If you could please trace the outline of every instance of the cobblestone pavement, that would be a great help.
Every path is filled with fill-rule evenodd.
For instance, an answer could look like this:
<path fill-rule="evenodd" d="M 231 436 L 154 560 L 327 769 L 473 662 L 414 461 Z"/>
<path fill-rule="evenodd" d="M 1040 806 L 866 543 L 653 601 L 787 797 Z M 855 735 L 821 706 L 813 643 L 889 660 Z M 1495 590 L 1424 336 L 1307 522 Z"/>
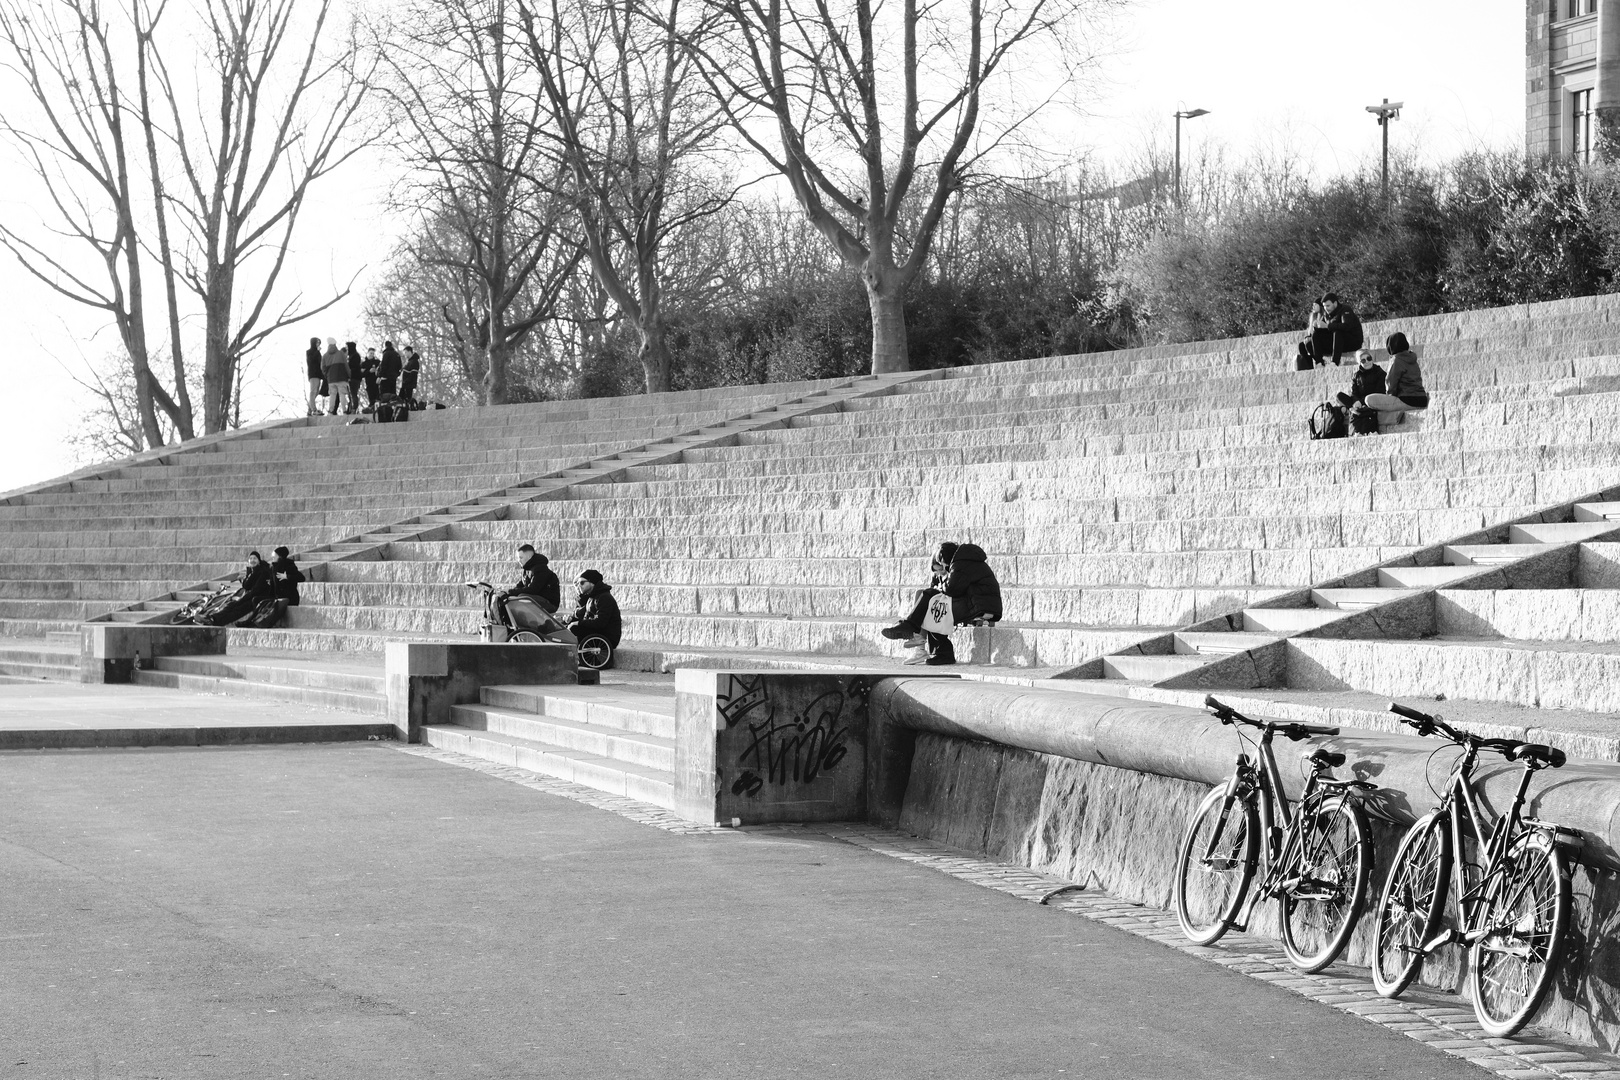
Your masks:
<path fill-rule="evenodd" d="M 795 832 L 825 835 L 881 855 L 916 864 L 1033 903 L 1044 904 L 1143 937 L 1359 1017 L 1511 1080 L 1546 1080 L 1577 1077 L 1586 1080 L 1620 1080 L 1620 1058 L 1591 1048 L 1525 1034 L 1511 1040 L 1486 1036 L 1475 1020 L 1473 1008 L 1456 996 L 1430 991 L 1411 991 L 1399 1001 L 1381 998 L 1364 970 L 1340 965 L 1319 974 L 1302 974 L 1290 964 L 1277 942 L 1247 934 L 1228 934 L 1216 948 L 1188 943 L 1173 914 L 1119 900 L 1106 893 L 1024 868 L 984 861 L 947 846 L 899 832 L 861 824 L 760 826 L 737 830 L 691 823 L 659 807 L 524 770 L 433 748 L 413 745 L 397 747 L 402 752 L 433 759 L 596 807 L 665 831 L 688 834 Z"/>

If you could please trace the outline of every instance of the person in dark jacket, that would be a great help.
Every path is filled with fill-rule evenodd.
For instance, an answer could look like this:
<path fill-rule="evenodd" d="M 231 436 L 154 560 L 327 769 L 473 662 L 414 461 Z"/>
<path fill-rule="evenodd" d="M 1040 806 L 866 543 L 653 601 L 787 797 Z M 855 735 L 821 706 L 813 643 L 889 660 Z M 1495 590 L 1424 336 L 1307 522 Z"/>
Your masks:
<path fill-rule="evenodd" d="M 375 347 L 369 347 L 360 363 L 361 376 L 366 390 L 368 408 L 374 410 L 380 399 L 377 375 L 379 363 Z"/>
<path fill-rule="evenodd" d="M 251 551 L 248 557 L 247 564 L 242 574 L 240 587 L 232 601 L 208 620 L 211 625 L 220 626 L 228 625 L 252 613 L 259 602 L 272 596 L 274 583 L 273 573 L 257 551 Z"/>
<path fill-rule="evenodd" d="M 321 415 L 318 401 L 325 391 L 325 381 L 322 366 L 322 354 L 319 337 L 311 337 L 309 348 L 306 352 L 306 370 L 309 391 L 307 416 Z"/>
<path fill-rule="evenodd" d="M 914 602 L 909 614 L 897 623 L 881 631 L 883 636 L 895 640 L 905 638 L 908 648 L 926 644 L 919 628 L 926 617 L 930 599 L 940 594 L 958 545 L 947 540 L 939 545 L 930 561 L 930 579 L 928 585 L 914 593 Z"/>
<path fill-rule="evenodd" d="M 557 576 L 549 567 L 548 556 L 536 552 L 532 545 L 524 542 L 517 550 L 517 559 L 521 572 L 518 581 L 509 588 L 496 593 L 497 601 L 502 602 L 513 595 L 525 595 L 533 597 L 548 614 L 554 614 L 560 608 L 560 582 Z"/>
<path fill-rule="evenodd" d="M 1429 402 L 1417 360 L 1404 333 L 1396 332 L 1387 337 L 1386 347 L 1392 358 L 1386 381 L 1386 392 L 1369 394 L 1366 400 L 1367 406 L 1385 414 L 1399 414 L 1403 420 L 1405 411 L 1427 409 Z"/>
<path fill-rule="evenodd" d="M 298 606 L 300 602 L 299 584 L 305 581 L 305 577 L 291 558 L 289 548 L 282 546 L 273 550 L 276 558 L 270 565 L 272 576 L 272 595 L 286 606 Z"/>
<path fill-rule="evenodd" d="M 418 379 L 421 367 L 421 358 L 413 346 L 407 346 L 402 366 L 400 397 L 407 402 L 414 402 Z"/>
<path fill-rule="evenodd" d="M 350 374 L 348 368 L 346 354 L 338 348 L 335 339 L 328 337 L 327 347 L 322 360 L 323 371 L 327 380 L 331 396 L 330 415 L 336 415 L 346 407 Z"/>
<path fill-rule="evenodd" d="M 1353 377 L 1349 393 L 1341 392 L 1336 396 L 1341 405 L 1348 407 L 1364 403 L 1368 395 L 1386 392 L 1386 381 L 1384 369 L 1374 363 L 1371 351 L 1361 350 L 1357 354 L 1358 367 Z"/>
<path fill-rule="evenodd" d="M 1322 297 L 1320 315 L 1313 309 L 1311 324 L 1312 328 L 1311 337 L 1300 343 L 1299 351 L 1311 359 L 1315 366 L 1323 366 L 1329 356 L 1336 367 L 1341 364 L 1341 356 L 1361 349 L 1364 343 L 1364 334 L 1359 318 L 1347 304 L 1342 303 L 1336 293 L 1329 292 Z"/>
<path fill-rule="evenodd" d="M 401 358 L 392 341 L 385 341 L 377 376 L 381 394 L 396 395 L 398 391 L 398 379 L 402 369 Z"/>
<path fill-rule="evenodd" d="M 937 590 L 925 590 L 927 597 L 919 596 L 919 602 L 907 619 L 882 631 L 883 635 L 892 639 L 914 634 L 921 629 L 922 615 L 926 610 L 928 600 L 940 594 L 950 597 L 952 623 L 959 626 L 981 621 L 993 623 L 1001 619 L 1003 612 L 999 583 L 988 565 L 986 554 L 978 545 L 967 543 L 954 546 L 947 571 Z M 925 631 L 923 635 L 927 651 L 926 663 L 929 667 L 955 664 L 954 648 L 948 635 Z"/>
<path fill-rule="evenodd" d="M 611 586 L 606 584 L 601 573 L 594 569 L 587 569 L 581 573 L 576 582 L 578 598 L 573 616 L 568 620 L 566 628 L 579 642 L 590 636 L 602 636 L 615 650 L 619 646 L 622 633 L 622 617 L 616 600 L 611 594 Z"/>

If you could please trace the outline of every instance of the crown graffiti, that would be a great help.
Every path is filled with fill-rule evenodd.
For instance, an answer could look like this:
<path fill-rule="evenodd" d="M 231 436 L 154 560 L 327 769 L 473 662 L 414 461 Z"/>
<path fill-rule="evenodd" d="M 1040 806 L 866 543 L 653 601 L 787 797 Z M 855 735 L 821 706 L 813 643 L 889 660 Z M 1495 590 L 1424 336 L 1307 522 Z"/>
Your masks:
<path fill-rule="evenodd" d="M 718 710 L 729 726 L 745 715 L 768 704 L 764 675 L 751 677 L 732 675 L 727 693 L 717 701 Z"/>

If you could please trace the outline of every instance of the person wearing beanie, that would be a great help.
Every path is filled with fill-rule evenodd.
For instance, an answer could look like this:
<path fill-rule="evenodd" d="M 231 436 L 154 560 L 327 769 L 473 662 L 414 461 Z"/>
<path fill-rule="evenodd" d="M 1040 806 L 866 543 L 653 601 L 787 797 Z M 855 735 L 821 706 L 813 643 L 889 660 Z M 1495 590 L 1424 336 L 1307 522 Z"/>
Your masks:
<path fill-rule="evenodd" d="M 276 557 L 269 567 L 273 576 L 272 585 L 273 595 L 278 601 L 280 607 L 298 606 L 300 602 L 298 585 L 307 580 L 291 558 L 289 549 L 283 545 L 273 550 Z"/>
<path fill-rule="evenodd" d="M 942 592 L 952 562 L 958 549 L 958 544 L 946 540 L 940 544 L 931 559 L 929 584 L 915 593 L 913 606 L 909 614 L 897 623 L 880 631 L 883 636 L 892 640 L 908 639 L 906 643 L 908 647 L 925 646 L 933 635 L 923 635 L 921 625 L 926 617 L 930 600 Z M 912 658 L 911 663 L 921 662 L 920 658 Z"/>
<path fill-rule="evenodd" d="M 594 635 L 602 637 L 616 650 L 619 646 L 622 634 L 622 617 L 616 600 L 611 594 L 611 588 L 597 569 L 587 569 L 581 573 L 575 583 L 578 596 L 574 613 L 565 627 L 578 641 Z"/>
<path fill-rule="evenodd" d="M 1392 358 L 1386 377 L 1386 392 L 1368 394 L 1364 402 L 1367 406 L 1383 414 L 1396 417 L 1396 422 L 1402 421 L 1406 411 L 1427 409 L 1429 402 L 1417 360 L 1404 333 L 1396 332 L 1387 337 L 1386 347 Z"/>
<path fill-rule="evenodd" d="M 240 586 L 229 604 L 209 618 L 208 624 L 219 626 L 228 625 L 251 614 L 260 601 L 269 598 L 272 594 L 274 579 L 268 563 L 263 562 L 260 552 L 252 551 L 248 555 L 247 563 L 240 577 Z"/>

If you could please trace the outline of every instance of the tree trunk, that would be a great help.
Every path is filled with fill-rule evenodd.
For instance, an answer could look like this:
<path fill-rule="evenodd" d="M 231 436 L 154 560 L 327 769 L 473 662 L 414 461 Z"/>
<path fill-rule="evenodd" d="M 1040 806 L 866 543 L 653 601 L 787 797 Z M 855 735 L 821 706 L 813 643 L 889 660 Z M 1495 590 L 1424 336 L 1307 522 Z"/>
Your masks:
<path fill-rule="evenodd" d="M 229 406 L 233 388 L 233 364 L 229 349 L 229 320 L 231 305 L 230 293 L 217 282 L 209 289 L 205 309 L 204 372 L 204 434 L 223 432 L 229 425 Z"/>
<path fill-rule="evenodd" d="M 904 310 L 905 287 L 897 281 L 898 273 L 868 270 L 863 276 L 867 291 L 872 323 L 872 375 L 911 370 Z"/>
<path fill-rule="evenodd" d="M 509 394 L 508 375 L 509 344 L 501 340 L 492 332 L 486 351 L 487 364 L 483 380 L 483 405 L 503 405 L 508 403 Z"/>
<path fill-rule="evenodd" d="M 647 316 L 639 328 L 640 340 L 638 355 L 644 371 L 646 393 L 668 392 L 671 388 L 671 359 L 667 344 L 666 329 L 661 314 L 655 313 Z"/>

